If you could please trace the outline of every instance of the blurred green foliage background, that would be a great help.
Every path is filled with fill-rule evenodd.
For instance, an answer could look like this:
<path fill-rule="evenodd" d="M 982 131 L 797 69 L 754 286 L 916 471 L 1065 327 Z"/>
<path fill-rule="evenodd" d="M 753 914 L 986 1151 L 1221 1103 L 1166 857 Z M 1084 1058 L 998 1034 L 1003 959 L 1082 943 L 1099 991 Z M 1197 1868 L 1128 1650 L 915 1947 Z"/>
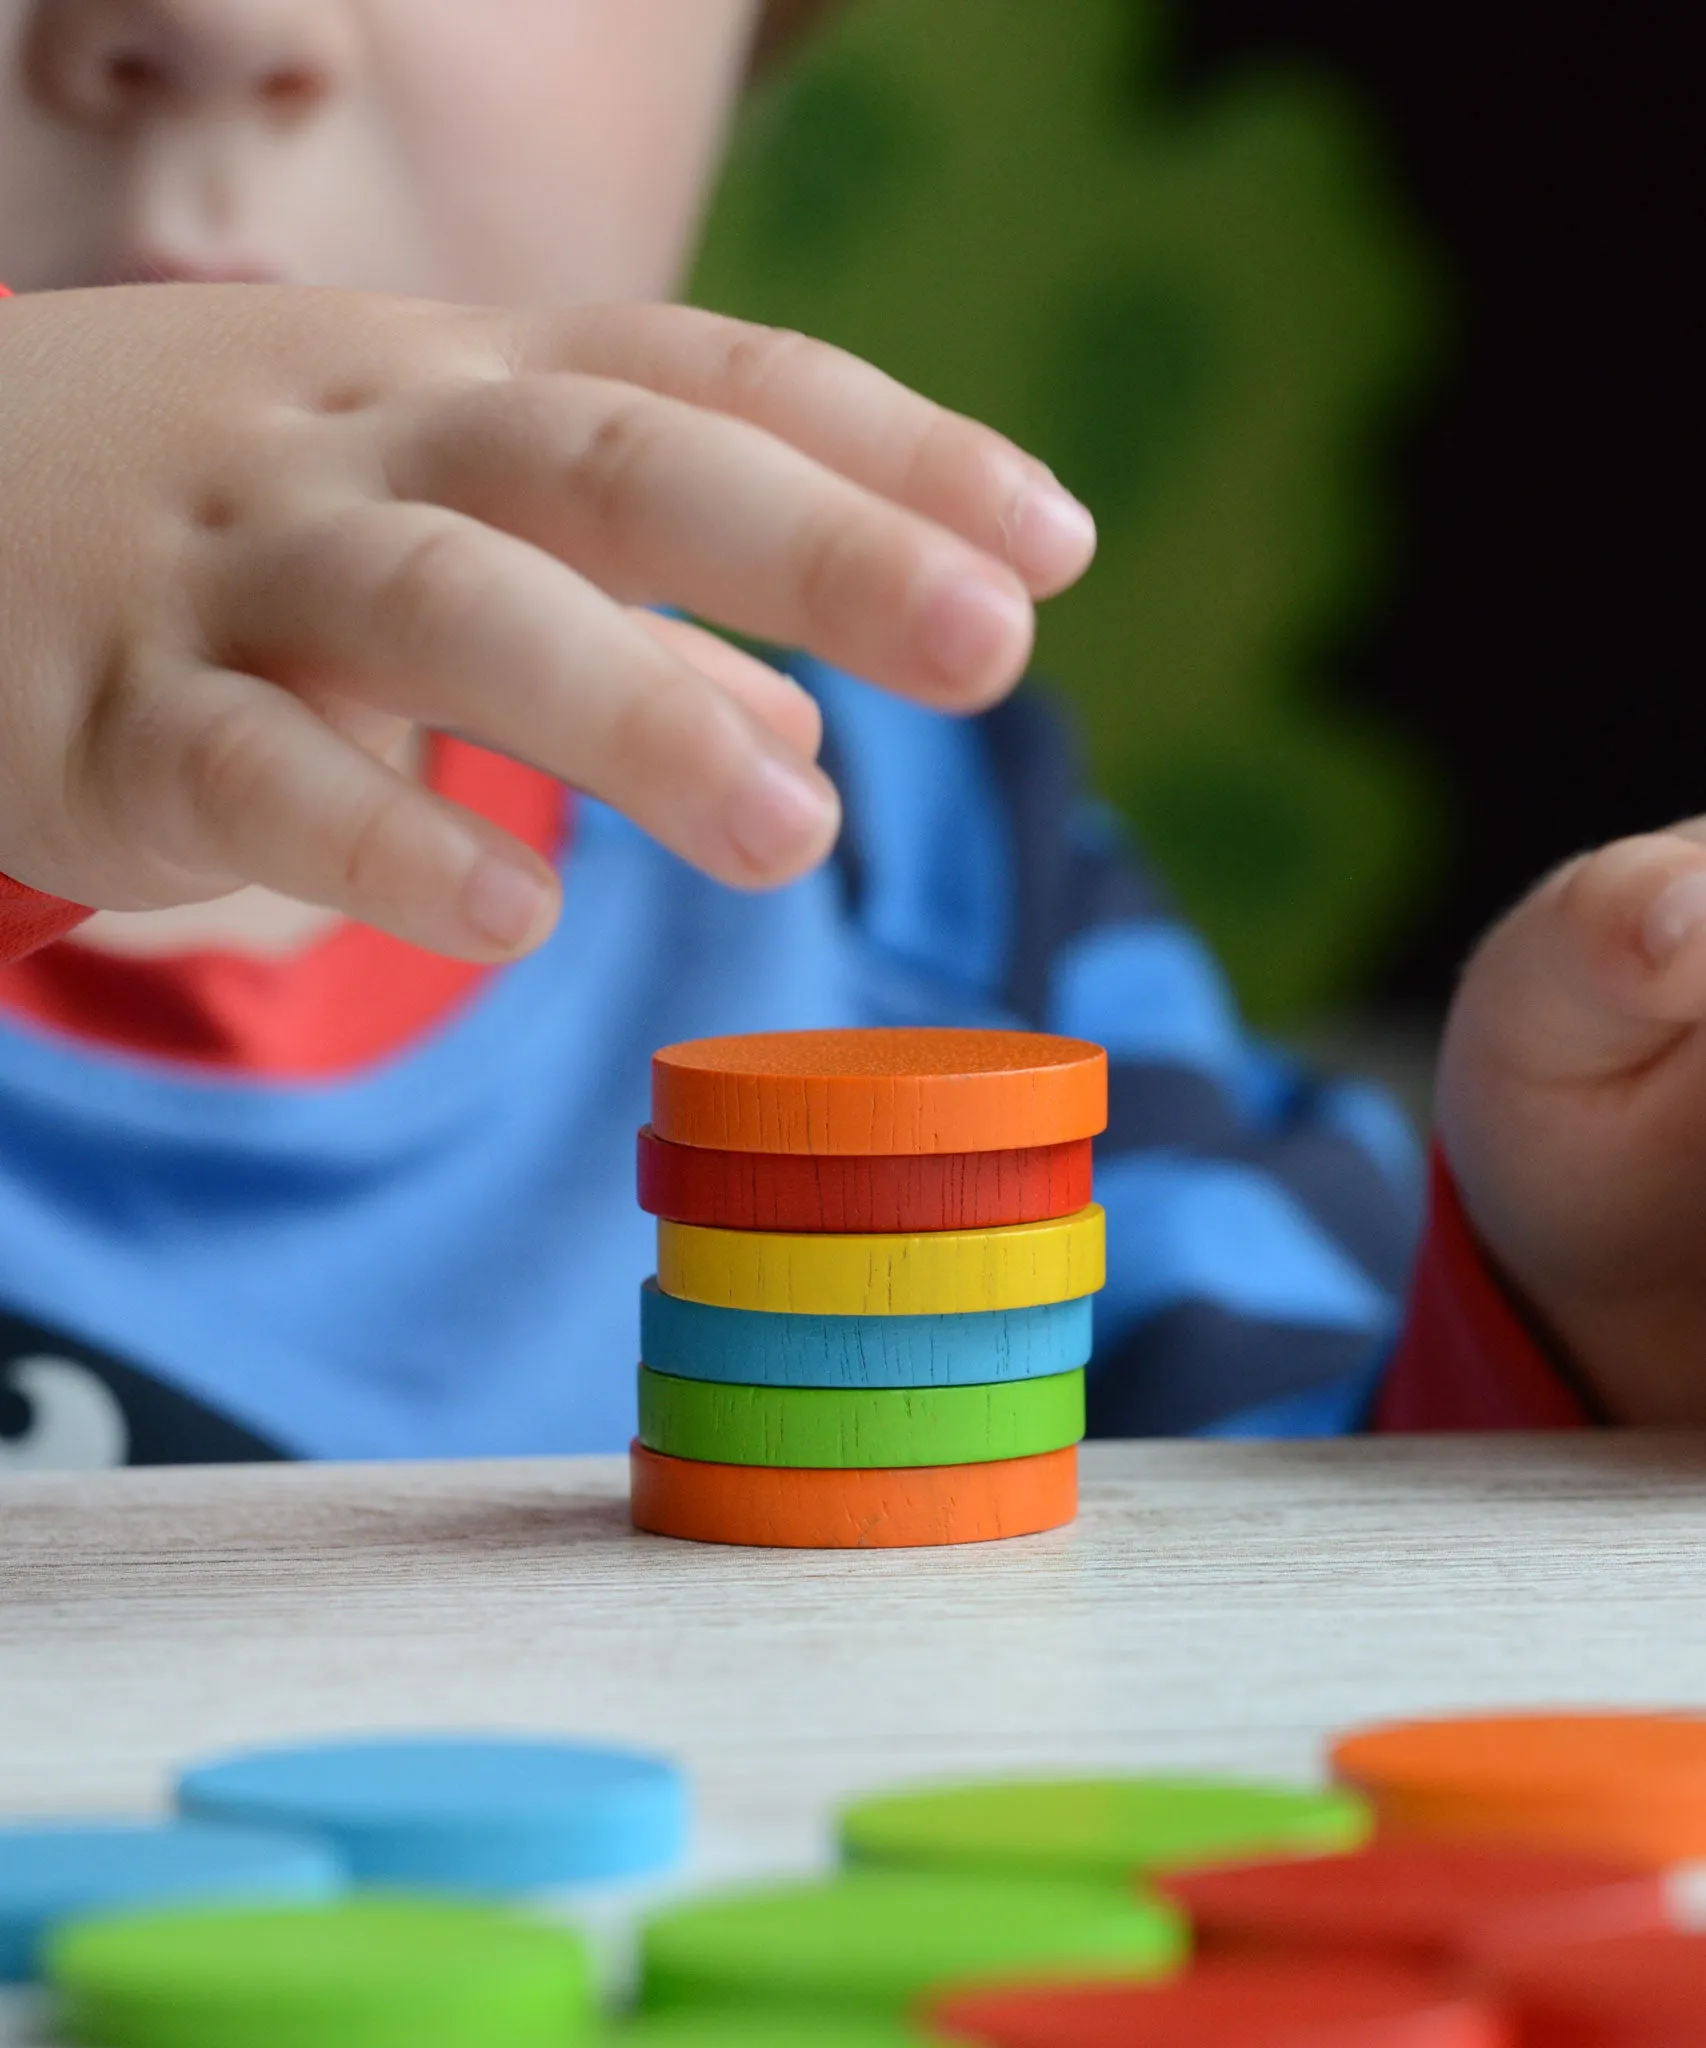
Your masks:
<path fill-rule="evenodd" d="M 1380 153 L 1354 103 L 1329 79 L 1269 69 L 1184 94 L 1167 82 L 1167 0 L 862 0 L 749 102 L 694 284 L 698 302 L 837 340 L 942 401 L 995 423 L 1046 459 L 1098 514 L 1103 550 L 1084 586 L 1045 609 L 1037 665 L 1076 705 L 1093 782 L 1122 809 L 1262 1021 L 1289 1023 L 1353 995 L 1435 860 L 1435 803 L 1424 776 L 1393 738 L 1333 699 L 1333 660 L 1379 594 L 1395 545 L 1385 447 L 1438 358 L 1443 319 L 1427 248 L 1388 188 Z"/>

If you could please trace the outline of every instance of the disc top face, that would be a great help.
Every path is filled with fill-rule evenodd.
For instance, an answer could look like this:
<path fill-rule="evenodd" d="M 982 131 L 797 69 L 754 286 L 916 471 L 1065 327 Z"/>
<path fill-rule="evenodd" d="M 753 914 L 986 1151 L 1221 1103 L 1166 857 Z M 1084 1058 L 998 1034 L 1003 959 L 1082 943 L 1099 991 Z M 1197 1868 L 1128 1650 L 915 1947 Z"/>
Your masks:
<path fill-rule="evenodd" d="M 842 1815 L 843 1850 L 856 1861 L 896 1865 L 1049 1872 L 1115 1878 L 1262 1853 L 1310 1856 L 1361 1844 L 1371 1831 L 1371 1816 L 1360 1797 L 1340 1791 L 1179 1778 L 1107 1778 L 979 1782 L 884 1795 L 857 1803 Z"/>
<path fill-rule="evenodd" d="M 1105 1052 L 1085 1041 L 1012 1031 L 874 1029 L 794 1032 L 694 1041 L 662 1049 L 653 1059 L 653 1126 L 660 1140 L 745 1153 L 867 1155 L 969 1153 L 1052 1146 L 1093 1136 L 1106 1126 L 1107 1064 Z"/>
<path fill-rule="evenodd" d="M 1056 1035 L 1010 1030 L 943 1027 L 893 1028 L 875 1027 L 769 1032 L 688 1041 L 659 1051 L 657 1061 L 682 1070 L 722 1075 L 738 1080 L 821 1081 L 959 1080 L 982 1077 L 1023 1078 L 1050 1069 L 1073 1067 L 1104 1054 L 1090 1042 Z"/>
<path fill-rule="evenodd" d="M 643 1753 L 529 1739 L 403 1736 L 342 1743 L 292 1745 L 214 1761 L 185 1772 L 178 1787 L 179 1805 L 187 1814 L 309 1831 L 333 1843 L 356 1877 L 370 1883 L 503 1893 L 623 1876 L 667 1866 L 683 1852 L 687 1824 L 685 1783 L 673 1765 Z"/>
<path fill-rule="evenodd" d="M 1636 1713 L 1519 1714 L 1390 1724 L 1347 1735 L 1333 1747 L 1333 1765 L 1340 1779 L 1383 1792 L 1450 1796 L 1479 1793 L 1507 1798 L 1602 1792 L 1623 1787 L 1643 1793 L 1663 1784 L 1694 1799 L 1706 1795 L 1706 1717 Z"/>

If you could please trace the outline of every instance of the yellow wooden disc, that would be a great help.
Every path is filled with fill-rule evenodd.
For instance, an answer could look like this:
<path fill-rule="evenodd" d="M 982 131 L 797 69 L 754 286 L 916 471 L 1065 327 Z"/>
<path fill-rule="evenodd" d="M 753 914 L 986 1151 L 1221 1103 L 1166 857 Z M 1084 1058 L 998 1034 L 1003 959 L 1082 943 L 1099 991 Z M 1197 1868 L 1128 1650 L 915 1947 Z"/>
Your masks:
<path fill-rule="evenodd" d="M 875 1235 L 791 1234 L 698 1227 L 660 1220 L 658 1227 L 658 1284 L 665 1294 L 726 1308 L 820 1315 L 927 1315 L 1024 1308 L 1081 1297 L 1096 1292 L 1104 1282 L 1104 1215 L 1095 1203 L 1066 1218 L 985 1230 Z"/>

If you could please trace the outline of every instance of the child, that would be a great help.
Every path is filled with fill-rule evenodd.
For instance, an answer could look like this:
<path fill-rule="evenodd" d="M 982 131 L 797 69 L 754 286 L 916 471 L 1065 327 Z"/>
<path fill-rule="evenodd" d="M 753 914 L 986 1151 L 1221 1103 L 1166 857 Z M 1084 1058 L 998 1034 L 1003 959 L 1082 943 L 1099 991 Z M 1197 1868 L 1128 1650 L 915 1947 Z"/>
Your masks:
<path fill-rule="evenodd" d="M 1089 518 L 1032 459 L 831 350 L 669 306 L 760 16 L 740 0 L 0 0 L 0 273 L 23 295 L 0 309 L 0 959 L 0 1306 L 0 1465 L 615 1450 L 630 1434 L 637 1283 L 649 1266 L 630 1153 L 654 1045 L 699 1033 L 843 1023 L 1016 1023 L 1094 1036 L 1113 1053 L 1113 1119 L 1098 1167 L 1111 1241 L 1091 1399 L 1104 1433 L 1691 1418 L 1696 1412 L 1700 1187 L 1687 1115 L 1705 1084 L 1693 1021 L 1706 997 L 1706 854 L 1687 832 L 1629 844 L 1564 871 L 1494 936 L 1468 976 L 1447 1047 L 1435 1212 L 1404 1337 L 1393 1344 L 1413 1243 L 1411 1160 L 1391 1114 L 1361 1089 L 1318 1085 L 1240 1033 L 1212 964 L 1077 796 L 1048 715 L 1011 689 L 1030 648 L 1031 606 L 1082 574 L 1094 545 Z M 664 605 L 805 650 L 785 676 L 650 608 Z"/>

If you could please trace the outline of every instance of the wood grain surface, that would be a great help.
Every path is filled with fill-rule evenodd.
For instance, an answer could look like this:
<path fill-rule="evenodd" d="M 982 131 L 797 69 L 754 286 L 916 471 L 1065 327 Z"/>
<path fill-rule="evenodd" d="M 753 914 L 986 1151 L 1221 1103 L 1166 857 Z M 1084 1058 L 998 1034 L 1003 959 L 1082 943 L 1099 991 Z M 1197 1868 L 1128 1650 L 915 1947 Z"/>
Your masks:
<path fill-rule="evenodd" d="M 1085 1447 L 1080 1520 L 1053 1534 L 955 1550 L 778 1554 L 686 1545 L 629 1528 L 625 1459 L 426 1467 L 267 1467 L 11 1478 L 0 1485 L 0 1810 L 151 1810 L 173 1765 L 211 1751 L 302 1734 L 412 1728 L 571 1731 L 654 1745 L 683 1759 L 696 1783 L 703 1854 L 716 1869 L 807 1867 L 829 1852 L 832 1809 L 849 1795 L 913 1779 L 1031 1768 L 1205 1770 L 1317 1777 L 1328 1733 L 1374 1717 L 1538 1703 L 1706 1705 L 1706 1438 L 1586 1433 L 1548 1438 L 1401 1439 L 1261 1445 L 1164 1443 Z"/>

